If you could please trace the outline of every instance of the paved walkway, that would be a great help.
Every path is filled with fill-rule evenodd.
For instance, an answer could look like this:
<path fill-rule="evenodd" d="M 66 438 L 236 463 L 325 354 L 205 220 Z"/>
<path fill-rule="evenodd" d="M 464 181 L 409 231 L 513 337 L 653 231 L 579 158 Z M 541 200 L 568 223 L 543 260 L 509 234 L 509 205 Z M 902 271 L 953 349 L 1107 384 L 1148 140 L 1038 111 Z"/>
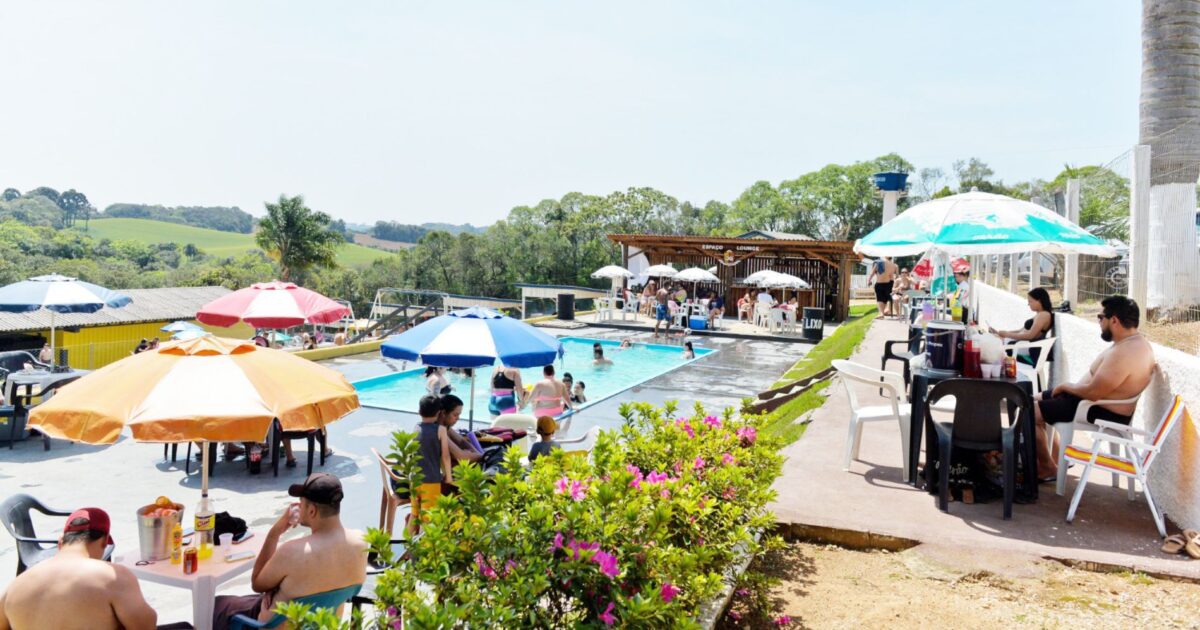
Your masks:
<path fill-rule="evenodd" d="M 1072 525 L 1065 522 L 1065 514 L 1081 468 L 1072 469 L 1065 497 L 1056 496 L 1052 484 L 1042 484 L 1036 504 L 1014 505 L 1013 520 L 1003 521 L 1001 503 L 976 504 L 950 503 L 948 514 L 937 510 L 936 497 L 902 483 L 900 427 L 884 421 L 865 425 L 859 459 L 846 471 L 842 468 L 850 407 L 841 384 L 837 384 L 825 405 L 813 413 L 812 422 L 801 439 L 783 451 L 788 458 L 781 478 L 774 484 L 779 498 L 773 507 L 780 523 L 798 535 L 837 538 L 870 545 L 868 536 L 959 546 L 964 556 L 978 549 L 1012 552 L 1069 561 L 1116 566 L 1158 574 L 1200 579 L 1200 562 L 1160 552 L 1160 540 L 1140 490 L 1134 503 L 1127 500 L 1124 490 L 1113 490 L 1108 475 L 1094 474 Z M 852 361 L 878 367 L 884 341 L 906 336 L 901 322 L 876 320 Z M 861 386 L 857 391 L 862 404 L 879 404 L 878 390 Z"/>
<path fill-rule="evenodd" d="M 803 343 L 814 343 L 803 338 L 801 329 L 798 323 L 793 332 L 785 332 L 779 329 L 771 330 L 758 326 L 747 320 L 737 320 L 732 313 L 721 320 L 719 330 L 697 331 L 693 334 L 699 338 L 712 337 L 729 337 L 798 342 Z M 624 319 L 619 311 L 611 318 L 600 319 L 602 315 L 598 312 L 580 316 L 577 320 L 596 326 L 610 327 L 621 330 L 640 331 L 653 331 L 655 319 L 644 314 L 624 313 Z M 823 327 L 823 336 L 829 336 L 838 326 L 837 322 L 826 321 Z M 672 333 L 678 333 L 679 326 L 672 326 Z"/>

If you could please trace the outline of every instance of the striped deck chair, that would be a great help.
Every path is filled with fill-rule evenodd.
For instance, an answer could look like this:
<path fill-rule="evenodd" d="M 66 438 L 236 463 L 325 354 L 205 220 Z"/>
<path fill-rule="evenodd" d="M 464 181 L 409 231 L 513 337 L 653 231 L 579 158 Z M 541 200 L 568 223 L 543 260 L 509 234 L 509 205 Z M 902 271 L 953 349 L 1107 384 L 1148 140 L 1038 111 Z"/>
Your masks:
<path fill-rule="evenodd" d="M 1181 397 L 1176 395 L 1172 404 L 1154 431 L 1150 432 L 1097 419 L 1095 424 L 1101 428 L 1107 428 L 1150 439 L 1149 442 L 1102 433 L 1095 433 L 1091 450 L 1073 446 L 1066 447 L 1064 454 L 1066 461 L 1081 463 L 1085 466 L 1070 505 L 1066 518 L 1068 524 L 1072 521 L 1093 467 L 1130 479 L 1130 492 L 1132 496 L 1134 479 L 1140 484 L 1161 537 L 1166 537 L 1164 518 L 1154 503 L 1147 481 L 1148 472 L 1170 431 L 1188 414 Z M 1122 455 L 1104 453 L 1102 447 L 1104 443 L 1124 448 Z"/>

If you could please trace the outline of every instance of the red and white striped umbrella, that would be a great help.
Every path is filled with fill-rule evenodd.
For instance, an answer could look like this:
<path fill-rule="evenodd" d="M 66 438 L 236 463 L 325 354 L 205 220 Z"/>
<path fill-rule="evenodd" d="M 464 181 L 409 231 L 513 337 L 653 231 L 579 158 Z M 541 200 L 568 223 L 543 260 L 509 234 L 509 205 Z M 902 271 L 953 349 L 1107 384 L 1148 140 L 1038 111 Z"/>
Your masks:
<path fill-rule="evenodd" d="M 351 312 L 348 307 L 322 295 L 289 282 L 274 281 L 263 283 L 257 283 L 219 298 L 205 305 L 197 312 L 196 319 L 203 323 L 215 326 L 228 327 L 242 321 L 257 328 L 287 328 L 304 324 L 325 324 L 335 322 Z"/>

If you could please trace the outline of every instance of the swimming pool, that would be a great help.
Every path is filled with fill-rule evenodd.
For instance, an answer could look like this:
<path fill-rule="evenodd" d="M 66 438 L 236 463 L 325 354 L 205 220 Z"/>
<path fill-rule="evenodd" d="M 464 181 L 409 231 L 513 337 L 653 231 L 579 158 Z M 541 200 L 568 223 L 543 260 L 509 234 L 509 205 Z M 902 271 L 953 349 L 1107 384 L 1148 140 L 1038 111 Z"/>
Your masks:
<path fill-rule="evenodd" d="M 587 403 L 576 408 L 581 409 L 701 358 L 717 350 L 695 347 L 695 359 L 684 360 L 681 346 L 635 343 L 632 348 L 621 350 L 617 341 L 563 336 L 564 355 L 561 364 L 556 364 L 556 376 L 561 378 L 564 373 L 570 373 L 576 382 L 583 381 L 586 385 Z M 363 406 L 416 413 L 418 401 L 425 393 L 424 367 L 352 382 Z M 476 419 L 488 417 L 491 369 L 480 370 L 476 378 L 475 415 Z M 448 373 L 447 376 L 454 388 L 453 393 L 463 399 L 469 408 L 470 378 Z M 599 368 L 593 365 L 592 347 L 595 342 L 604 347 L 606 357 L 613 361 L 613 366 Z M 527 385 L 535 383 L 543 378 L 541 368 L 521 369 L 522 382 Z"/>

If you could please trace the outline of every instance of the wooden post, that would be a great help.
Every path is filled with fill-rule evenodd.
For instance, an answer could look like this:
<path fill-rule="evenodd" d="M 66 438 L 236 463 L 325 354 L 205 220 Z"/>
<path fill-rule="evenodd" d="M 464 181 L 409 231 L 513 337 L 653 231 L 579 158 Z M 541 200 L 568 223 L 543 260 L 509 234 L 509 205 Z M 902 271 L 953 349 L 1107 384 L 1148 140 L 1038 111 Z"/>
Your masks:
<path fill-rule="evenodd" d="M 854 261 L 850 258 L 844 257 L 840 259 L 838 269 L 839 274 L 838 281 L 839 286 L 838 291 L 838 302 L 835 306 L 835 319 L 838 321 L 845 321 L 849 315 L 849 306 L 851 287 L 851 275 L 853 271 Z"/>
<path fill-rule="evenodd" d="M 1065 274 L 1063 288 L 1063 299 L 1069 302 L 1073 308 L 1078 306 L 1079 284 L 1078 280 L 1079 274 L 1079 254 L 1067 254 L 1065 258 Z M 1080 179 L 1068 179 L 1066 186 L 1066 219 L 1078 225 L 1080 218 Z"/>

